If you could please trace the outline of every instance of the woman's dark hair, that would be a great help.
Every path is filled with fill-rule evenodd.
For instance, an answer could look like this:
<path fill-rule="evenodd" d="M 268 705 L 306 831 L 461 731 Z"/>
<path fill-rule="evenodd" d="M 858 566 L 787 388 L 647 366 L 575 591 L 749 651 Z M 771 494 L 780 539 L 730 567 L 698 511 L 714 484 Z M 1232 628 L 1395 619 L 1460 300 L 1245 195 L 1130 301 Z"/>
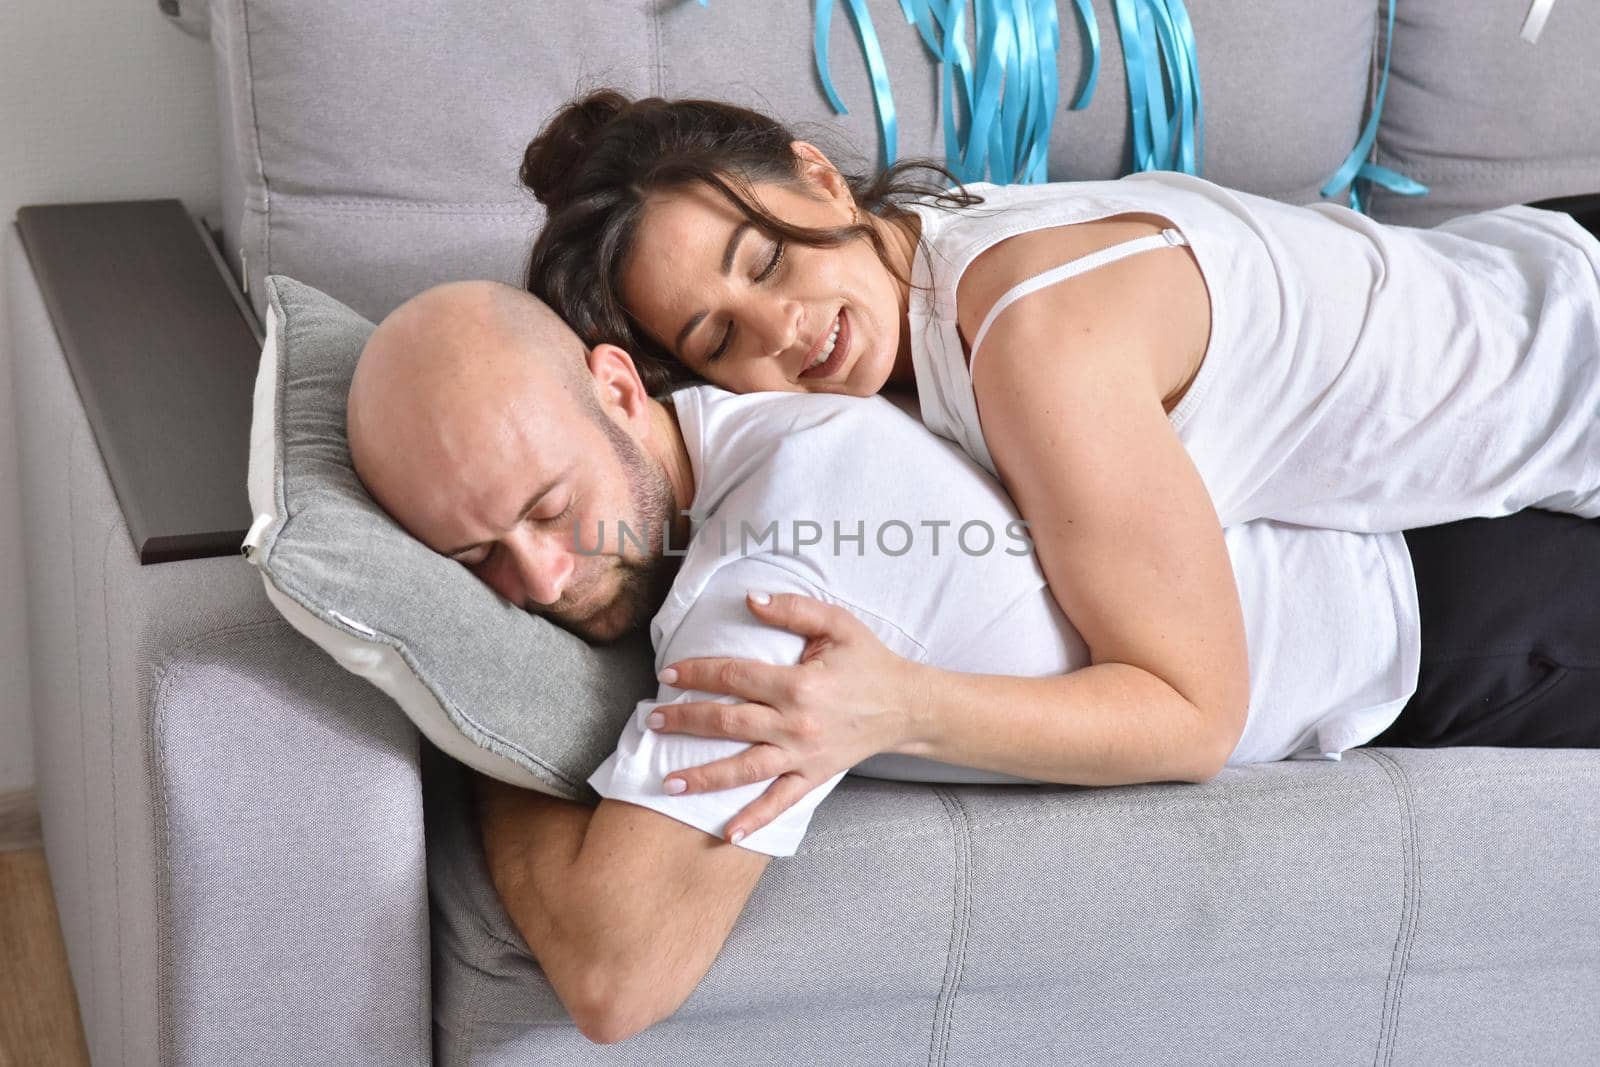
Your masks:
<path fill-rule="evenodd" d="M 756 200 L 751 186 L 760 182 L 791 183 L 799 180 L 799 160 L 790 146 L 797 136 L 782 124 L 755 111 L 713 100 L 646 98 L 632 100 L 618 91 L 602 88 L 569 103 L 556 113 L 526 148 L 520 178 L 547 209 L 547 220 L 532 249 L 525 287 L 561 314 L 588 347 L 605 341 L 630 351 L 646 386 L 657 395 L 696 377 L 663 345 L 650 336 L 625 309 L 619 297 L 621 271 L 633 244 L 645 201 L 653 194 L 701 182 L 722 194 L 764 235 L 816 247 L 835 247 L 857 238 L 866 238 L 885 267 L 895 273 L 878 230 L 864 220 L 845 226 L 812 228 L 794 226 L 770 214 Z M 844 175 L 851 194 L 864 211 L 895 218 L 901 199 L 923 196 L 946 206 L 967 207 L 983 201 L 965 190 L 949 171 L 933 161 L 905 160 L 876 175 Z M 931 172 L 943 181 L 915 177 L 917 171 Z"/>

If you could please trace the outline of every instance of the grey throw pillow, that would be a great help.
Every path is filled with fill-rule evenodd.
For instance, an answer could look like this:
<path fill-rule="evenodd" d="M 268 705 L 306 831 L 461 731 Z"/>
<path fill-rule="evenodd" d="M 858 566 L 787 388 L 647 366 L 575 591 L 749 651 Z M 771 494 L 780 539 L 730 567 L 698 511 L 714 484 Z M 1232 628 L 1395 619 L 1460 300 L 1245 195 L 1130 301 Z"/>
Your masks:
<path fill-rule="evenodd" d="M 267 331 L 255 390 L 248 491 L 255 519 L 242 551 L 261 571 L 268 597 L 289 622 L 346 667 L 386 692 L 430 740 L 447 754 L 494 778 L 570 799 L 597 800 L 585 779 L 611 752 L 637 701 L 656 692 L 651 651 L 642 633 L 618 645 L 597 647 L 504 601 L 463 567 L 430 550 L 407 534 L 369 497 L 352 468 L 345 433 L 346 400 L 355 365 L 373 324 L 334 299 L 285 276 L 267 278 Z"/>

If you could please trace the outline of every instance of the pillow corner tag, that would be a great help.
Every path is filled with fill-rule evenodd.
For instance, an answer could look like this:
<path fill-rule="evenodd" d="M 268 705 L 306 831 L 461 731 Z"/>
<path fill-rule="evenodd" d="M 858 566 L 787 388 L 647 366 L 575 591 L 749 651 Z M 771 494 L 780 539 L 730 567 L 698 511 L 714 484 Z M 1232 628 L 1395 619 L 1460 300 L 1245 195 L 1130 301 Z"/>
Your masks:
<path fill-rule="evenodd" d="M 257 564 L 256 553 L 263 541 L 267 529 L 275 519 L 274 515 L 264 513 L 256 516 L 240 546 L 241 555 L 248 561 Z"/>

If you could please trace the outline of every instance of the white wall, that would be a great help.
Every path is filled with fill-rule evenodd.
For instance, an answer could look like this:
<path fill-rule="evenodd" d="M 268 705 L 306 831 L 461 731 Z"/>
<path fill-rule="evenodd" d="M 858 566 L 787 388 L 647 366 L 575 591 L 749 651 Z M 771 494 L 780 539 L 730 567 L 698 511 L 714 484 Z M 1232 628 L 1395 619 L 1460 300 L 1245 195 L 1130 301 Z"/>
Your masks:
<path fill-rule="evenodd" d="M 0 224 L 11 227 L 16 208 L 24 204 L 176 196 L 194 212 L 215 214 L 218 198 L 218 139 L 209 45 L 181 32 L 158 12 L 157 0 L 0 0 Z M 11 365 L 6 312 L 0 305 L 0 793 L 33 787 L 33 764 L 25 637 Z"/>

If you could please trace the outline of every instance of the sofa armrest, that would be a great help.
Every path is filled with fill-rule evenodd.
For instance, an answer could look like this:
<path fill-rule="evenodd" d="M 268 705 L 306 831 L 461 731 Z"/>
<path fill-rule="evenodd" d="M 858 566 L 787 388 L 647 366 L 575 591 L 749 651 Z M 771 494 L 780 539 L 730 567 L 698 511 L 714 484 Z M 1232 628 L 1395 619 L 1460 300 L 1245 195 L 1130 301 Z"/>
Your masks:
<path fill-rule="evenodd" d="M 236 553 L 251 518 L 245 488 L 254 377 L 261 345 L 249 308 L 231 282 L 208 236 L 177 199 L 23 207 L 17 214 L 17 229 L 140 559 L 147 563 Z"/>
<path fill-rule="evenodd" d="M 238 555 L 142 565 L 32 269 L 14 228 L 5 237 L 7 317 L 15 375 L 36 785 L 53 886 L 90 1053 L 95 1062 L 184 1064 L 313 1062 L 430 1063 L 429 950 L 416 731 L 379 691 L 346 673 L 288 626 L 266 600 L 259 573 Z"/>
<path fill-rule="evenodd" d="M 212 633 L 176 649 L 158 665 L 149 707 L 157 972 L 160 977 L 161 1064 L 311 1063 L 418 1065 L 431 1063 L 431 978 L 418 734 L 380 691 L 342 669 L 281 620 Z"/>

